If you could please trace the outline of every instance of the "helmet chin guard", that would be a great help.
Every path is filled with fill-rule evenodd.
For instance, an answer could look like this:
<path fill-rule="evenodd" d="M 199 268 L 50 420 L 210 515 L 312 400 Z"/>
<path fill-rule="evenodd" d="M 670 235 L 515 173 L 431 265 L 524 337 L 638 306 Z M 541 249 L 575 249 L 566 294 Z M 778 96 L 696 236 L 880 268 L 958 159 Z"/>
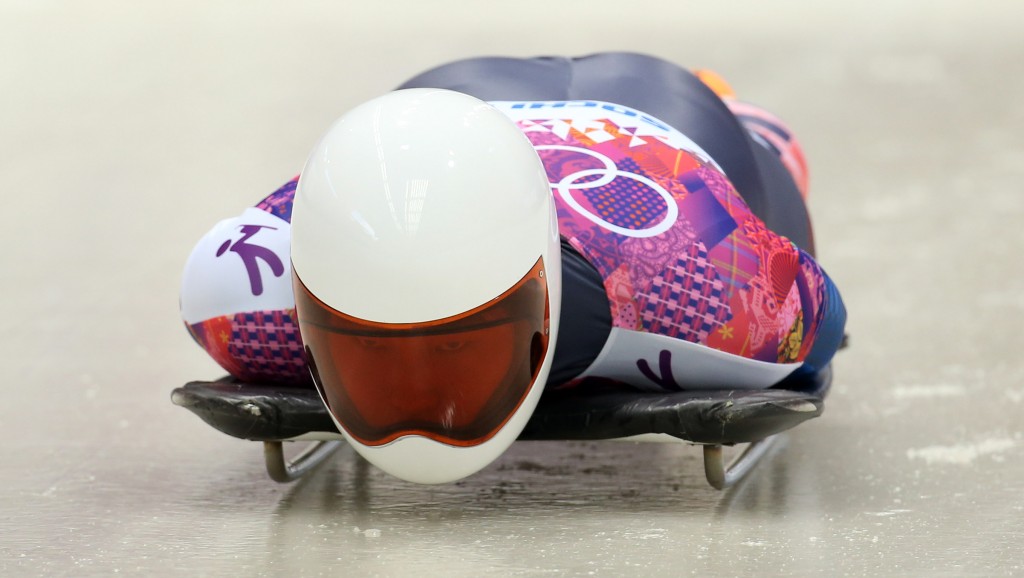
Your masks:
<path fill-rule="evenodd" d="M 301 174 L 293 207 L 291 251 L 297 315 L 318 390 L 338 427 L 361 455 L 385 471 L 411 482 L 440 483 L 457 480 L 480 470 L 502 453 L 518 436 L 534 409 L 548 377 L 557 335 L 561 286 L 560 248 L 554 205 L 544 167 L 531 144 L 511 120 L 483 101 L 455 92 L 433 88 L 395 91 L 357 107 L 337 121 L 318 142 Z"/>

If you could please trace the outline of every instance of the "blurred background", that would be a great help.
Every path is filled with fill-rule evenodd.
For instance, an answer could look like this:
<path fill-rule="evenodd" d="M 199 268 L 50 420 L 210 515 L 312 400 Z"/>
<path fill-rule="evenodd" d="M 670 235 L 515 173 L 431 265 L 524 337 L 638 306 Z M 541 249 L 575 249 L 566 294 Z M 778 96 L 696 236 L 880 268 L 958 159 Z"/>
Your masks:
<path fill-rule="evenodd" d="M 0 276 L 0 575 L 474 575 L 822 575 L 1011 575 L 1024 573 L 1024 362 L 1021 358 L 1024 288 L 1019 251 L 1024 245 L 1024 81 L 1023 4 L 1008 0 L 817 3 L 804 1 L 598 3 L 577 1 L 487 4 L 454 0 L 364 2 L 173 2 L 0 0 L 0 168 L 5 218 Z M 251 205 L 298 173 L 315 140 L 338 115 L 429 67 L 472 55 L 579 55 L 608 50 L 638 51 L 723 74 L 743 99 L 760 104 L 789 122 L 808 153 L 819 259 L 844 293 L 852 345 L 837 357 L 835 385 L 824 416 L 788 433 L 781 448 L 742 484 L 722 494 L 706 486 L 696 446 L 521 442 L 488 469 L 458 484 L 424 488 L 392 480 L 345 450 L 306 480 L 284 487 L 265 477 L 261 445 L 224 437 L 169 401 L 170 390 L 192 379 L 214 379 L 223 373 L 186 334 L 176 306 L 181 270 L 193 245 L 214 223 Z"/>

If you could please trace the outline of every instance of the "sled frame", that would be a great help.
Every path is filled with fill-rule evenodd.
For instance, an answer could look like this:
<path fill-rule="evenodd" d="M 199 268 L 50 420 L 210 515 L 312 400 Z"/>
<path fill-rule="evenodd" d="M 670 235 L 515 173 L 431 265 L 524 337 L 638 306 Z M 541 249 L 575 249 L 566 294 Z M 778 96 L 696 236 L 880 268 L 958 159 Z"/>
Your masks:
<path fill-rule="evenodd" d="M 713 444 L 703 445 L 703 452 L 705 476 L 710 486 L 721 491 L 730 488 L 749 474 L 776 443 L 776 435 L 750 443 L 746 449 L 727 466 L 724 459 L 723 445 Z M 265 466 L 269 476 L 273 481 L 284 484 L 294 482 L 316 468 L 339 449 L 343 442 L 340 440 L 316 441 L 290 461 L 284 458 L 283 441 L 264 441 Z"/>
<path fill-rule="evenodd" d="M 703 446 L 704 468 L 707 481 L 714 488 L 721 491 L 733 486 L 751 472 L 754 468 L 776 443 L 777 436 L 769 436 L 769 437 L 750 443 L 746 449 L 727 466 L 725 464 L 722 445 L 710 444 Z"/>
<path fill-rule="evenodd" d="M 266 468 L 270 478 L 279 483 L 289 483 L 295 481 L 311 471 L 321 464 L 339 448 L 343 442 L 340 440 L 316 441 L 290 461 L 285 460 L 282 441 L 264 441 L 264 455 Z"/>

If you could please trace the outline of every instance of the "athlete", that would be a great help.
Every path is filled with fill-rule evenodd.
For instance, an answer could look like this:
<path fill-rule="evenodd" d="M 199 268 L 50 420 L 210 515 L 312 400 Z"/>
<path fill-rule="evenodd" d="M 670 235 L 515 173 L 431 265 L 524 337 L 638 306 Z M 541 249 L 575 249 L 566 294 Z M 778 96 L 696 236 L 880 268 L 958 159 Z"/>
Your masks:
<path fill-rule="evenodd" d="M 304 385 L 311 378 L 338 428 L 359 452 L 386 471 L 409 480 L 429 483 L 456 480 L 483 468 L 518 437 L 545 389 L 660 391 L 769 388 L 795 376 L 825 371 L 842 338 L 846 313 L 835 286 L 813 258 L 814 246 L 806 205 L 806 166 L 797 141 L 776 117 L 737 99 L 724 80 L 707 71 L 694 73 L 641 54 L 608 53 L 579 58 L 477 58 L 440 66 L 349 112 L 327 131 L 299 176 L 238 218 L 223 222 L 201 241 L 186 267 L 181 310 L 191 333 L 221 365 L 241 380 Z M 224 281 L 228 265 L 245 274 L 243 284 Z"/>

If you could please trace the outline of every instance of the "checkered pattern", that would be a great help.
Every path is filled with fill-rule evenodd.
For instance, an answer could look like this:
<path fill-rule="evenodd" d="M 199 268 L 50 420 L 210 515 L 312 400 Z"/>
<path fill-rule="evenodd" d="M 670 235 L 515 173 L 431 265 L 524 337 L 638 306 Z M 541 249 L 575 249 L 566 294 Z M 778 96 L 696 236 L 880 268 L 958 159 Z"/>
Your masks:
<path fill-rule="evenodd" d="M 240 313 L 233 316 L 231 336 L 228 342 L 228 353 L 239 362 L 245 375 L 237 376 L 250 381 L 297 382 L 305 378 L 307 373 L 305 355 L 297 324 L 289 313 L 280 310 Z"/>
<path fill-rule="evenodd" d="M 706 343 L 709 334 L 730 318 L 730 311 L 723 284 L 709 260 L 706 248 L 701 244 L 694 244 L 687 248 L 686 253 L 658 277 L 652 280 L 649 290 L 641 294 L 638 299 L 643 325 L 647 331 L 702 344 Z"/>
<path fill-rule="evenodd" d="M 605 186 L 579 190 L 593 206 L 597 215 L 606 221 L 620 227 L 637 230 L 643 229 L 664 218 L 667 208 L 664 202 L 657 193 L 641 182 L 627 177 L 618 176 Z M 642 169 L 634 162 L 628 159 L 619 161 L 619 170 L 643 175 Z"/>

